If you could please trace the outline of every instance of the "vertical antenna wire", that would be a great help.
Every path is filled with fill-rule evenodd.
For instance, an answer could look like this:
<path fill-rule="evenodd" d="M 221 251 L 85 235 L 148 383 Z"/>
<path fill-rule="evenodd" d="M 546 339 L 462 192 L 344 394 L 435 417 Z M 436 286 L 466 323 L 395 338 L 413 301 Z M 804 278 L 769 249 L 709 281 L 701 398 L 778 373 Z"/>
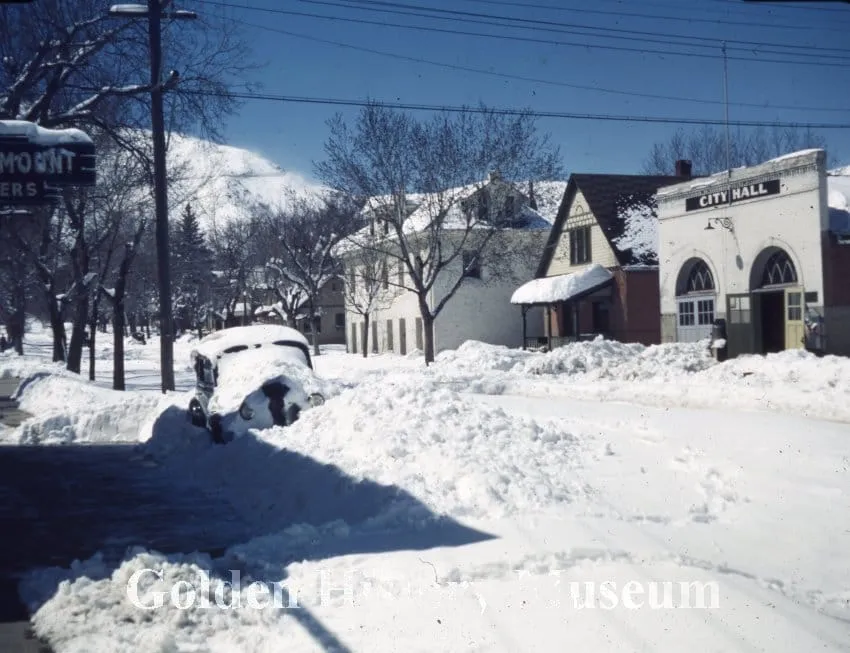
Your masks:
<path fill-rule="evenodd" d="M 726 160 L 727 176 L 731 177 L 730 147 L 729 124 L 728 84 L 728 67 L 726 43 L 725 40 L 722 44 L 722 48 L 724 72 L 724 106 L 725 116 L 724 120 L 725 124 L 726 152 Z"/>

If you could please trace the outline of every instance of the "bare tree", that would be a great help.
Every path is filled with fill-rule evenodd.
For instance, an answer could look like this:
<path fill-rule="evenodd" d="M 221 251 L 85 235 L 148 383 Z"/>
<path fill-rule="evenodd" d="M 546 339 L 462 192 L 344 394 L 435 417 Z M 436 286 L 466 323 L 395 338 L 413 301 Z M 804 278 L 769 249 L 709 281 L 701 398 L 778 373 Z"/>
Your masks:
<path fill-rule="evenodd" d="M 221 279 L 214 301 L 215 306 L 225 315 L 235 315 L 237 306 L 242 303 L 245 311 L 249 308 L 248 304 L 257 283 L 256 271 L 260 264 L 257 252 L 260 231 L 256 220 L 244 218 L 225 222 L 213 222 L 209 232 L 209 241 L 216 267 L 215 271 Z M 246 312 L 245 319 L 249 317 Z"/>
<path fill-rule="evenodd" d="M 434 362 L 434 321 L 473 271 L 486 259 L 489 281 L 513 275 L 518 257 L 539 258 L 539 242 L 531 242 L 523 253 L 514 232 L 532 218 L 522 206 L 509 207 L 507 197 L 519 199 L 505 179 L 530 180 L 555 179 L 560 173 L 559 152 L 546 137 L 538 135 L 535 119 L 531 113 L 512 116 L 485 108 L 459 113 L 439 113 L 424 121 L 373 103 L 363 109 L 352 127 L 339 116 L 329 121 L 330 135 L 325 145 L 326 159 L 315 167 L 318 175 L 327 185 L 353 197 L 370 198 L 365 212 L 371 225 L 348 239 L 354 247 L 368 249 L 406 269 L 404 288 L 416 295 L 422 322 L 426 363 Z M 429 300 L 434 288 L 439 287 L 439 297 Z"/>
<path fill-rule="evenodd" d="M 17 119 L 31 121 L 46 127 L 101 127 L 123 143 L 122 128 L 147 127 L 149 123 L 149 95 L 147 18 L 116 18 L 109 15 L 110 0 L 40 0 L 29 5 L 0 5 L 0 119 Z M 207 12 L 196 21 L 163 21 L 165 70 L 179 71 L 179 84 L 169 84 L 167 96 L 170 129 L 179 130 L 191 124 L 212 135 L 217 134 L 221 119 L 237 106 L 230 88 L 244 85 L 246 73 L 252 69 L 248 47 L 237 26 Z"/>
<path fill-rule="evenodd" d="M 268 263 L 279 279 L 279 284 L 289 288 L 288 292 L 298 294 L 299 289 L 309 309 L 314 355 L 320 355 L 318 335 L 320 294 L 324 286 L 333 278 L 339 276 L 341 270 L 339 262 L 333 255 L 334 248 L 353 231 L 356 208 L 345 196 L 334 194 L 318 197 L 296 196 L 292 194 L 284 208 L 277 210 L 266 210 L 261 213 L 263 240 L 275 250 Z M 280 299 L 284 299 L 284 293 L 277 293 Z M 293 312 L 298 306 L 289 305 Z"/>
<path fill-rule="evenodd" d="M 147 222 L 146 218 L 140 215 L 132 226 L 133 230 L 130 239 L 125 242 L 123 254 L 114 274 L 114 285 L 111 289 L 101 285 L 101 292 L 112 306 L 113 341 L 114 343 L 113 390 L 125 390 L 124 356 L 124 346 L 126 311 L 125 301 L 128 276 L 140 243 L 145 232 Z"/>
<path fill-rule="evenodd" d="M 23 354 L 23 339 L 25 332 L 25 315 L 36 294 L 36 277 L 32 266 L 27 258 L 21 254 L 16 236 L 24 232 L 22 239 L 31 243 L 38 231 L 38 226 L 29 219 L 26 210 L 7 210 L 0 213 L 0 320 L 5 328 L 11 345 L 18 354 Z"/>
<path fill-rule="evenodd" d="M 715 127 L 704 126 L 688 134 L 680 129 L 673 133 L 668 141 L 655 143 L 645 161 L 643 167 L 644 174 L 661 175 L 675 175 L 675 161 L 682 159 L 692 161 L 694 175 L 708 175 L 727 169 L 727 139 L 724 131 Z M 728 163 L 730 167 L 752 166 L 791 152 L 811 148 L 825 148 L 826 142 L 824 137 L 811 129 L 773 128 L 769 130 L 760 127 L 751 130 L 736 129 L 730 134 L 729 143 Z"/>

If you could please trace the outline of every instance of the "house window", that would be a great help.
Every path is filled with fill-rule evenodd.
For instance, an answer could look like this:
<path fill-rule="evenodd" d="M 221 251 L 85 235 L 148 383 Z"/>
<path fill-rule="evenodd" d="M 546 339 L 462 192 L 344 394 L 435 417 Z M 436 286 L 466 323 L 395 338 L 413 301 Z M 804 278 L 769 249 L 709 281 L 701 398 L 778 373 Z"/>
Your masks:
<path fill-rule="evenodd" d="M 729 322 L 732 324 L 747 324 L 751 323 L 750 306 L 750 298 L 747 296 L 729 297 Z"/>
<path fill-rule="evenodd" d="M 787 253 L 783 250 L 779 250 L 770 256 L 765 266 L 762 281 L 762 286 L 766 286 L 797 283 L 797 277 L 796 270 Z"/>
<path fill-rule="evenodd" d="M 787 321 L 800 321 L 803 319 L 802 314 L 802 292 L 789 292 L 787 296 Z"/>
<path fill-rule="evenodd" d="M 386 335 L 387 351 L 394 351 L 393 327 L 393 323 L 391 319 L 386 321 Z"/>
<path fill-rule="evenodd" d="M 378 326 L 377 322 L 372 322 L 372 352 L 376 354 L 379 352 L 378 343 Z"/>
<path fill-rule="evenodd" d="M 712 325 L 714 320 L 714 299 L 709 298 L 696 301 L 697 324 L 703 326 Z"/>
<path fill-rule="evenodd" d="M 349 273 L 349 282 L 350 292 L 354 292 L 355 288 L 356 280 L 354 267 L 352 267 Z"/>
<path fill-rule="evenodd" d="M 343 330 L 345 327 L 345 313 L 335 313 L 335 328 L 338 330 Z"/>
<path fill-rule="evenodd" d="M 383 262 L 381 269 L 381 280 L 383 289 L 389 289 L 389 275 L 388 262 Z"/>
<path fill-rule="evenodd" d="M 711 273 L 706 263 L 699 259 L 691 268 L 688 278 L 686 288 L 686 293 L 691 293 L 708 292 L 714 290 L 714 285 Z"/>
<path fill-rule="evenodd" d="M 398 279 L 397 283 L 400 288 L 404 286 L 405 276 L 404 264 L 403 261 L 398 261 Z"/>
<path fill-rule="evenodd" d="M 481 277 L 481 270 L 478 252 L 463 252 L 463 276 L 466 277 L 480 279 Z"/>
<path fill-rule="evenodd" d="M 679 326 L 683 327 L 695 325 L 695 307 L 693 301 L 681 301 L 679 304 L 679 311 L 678 316 Z"/>
<path fill-rule="evenodd" d="M 591 235 L 590 226 L 569 230 L 570 244 L 570 261 L 571 265 L 575 265 L 587 263 L 591 261 Z"/>

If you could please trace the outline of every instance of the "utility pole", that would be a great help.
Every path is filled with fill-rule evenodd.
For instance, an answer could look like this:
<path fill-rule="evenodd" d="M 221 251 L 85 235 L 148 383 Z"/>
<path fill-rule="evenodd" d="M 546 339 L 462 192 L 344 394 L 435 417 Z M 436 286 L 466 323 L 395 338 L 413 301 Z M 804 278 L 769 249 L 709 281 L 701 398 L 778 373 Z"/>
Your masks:
<path fill-rule="evenodd" d="M 169 234 L 165 133 L 163 99 L 165 86 L 176 82 L 177 74 L 173 72 L 165 84 L 162 79 L 162 64 L 161 23 L 163 12 L 171 0 L 147 0 L 147 12 L 143 11 L 143 5 L 117 5 L 110 9 L 110 15 L 136 18 L 147 15 L 149 31 L 151 102 L 151 121 L 153 144 L 153 166 L 155 210 L 155 236 L 157 255 L 157 273 L 158 277 L 161 380 L 162 393 L 175 389 L 173 348 L 174 332 L 170 267 Z M 197 19 L 197 13 L 186 11 L 172 11 L 166 17 L 177 19 Z"/>

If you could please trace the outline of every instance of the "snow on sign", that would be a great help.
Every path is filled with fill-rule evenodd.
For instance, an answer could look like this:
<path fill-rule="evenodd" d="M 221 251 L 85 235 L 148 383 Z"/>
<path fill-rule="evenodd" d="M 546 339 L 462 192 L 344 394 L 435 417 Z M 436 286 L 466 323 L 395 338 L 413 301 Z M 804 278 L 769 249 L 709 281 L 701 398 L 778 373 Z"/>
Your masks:
<path fill-rule="evenodd" d="M 51 202 L 58 196 L 62 186 L 93 186 L 96 180 L 95 168 L 96 162 L 95 147 L 90 137 L 78 129 L 51 130 L 29 122 L 10 120 L 0 122 L 0 205 L 37 205 Z"/>

